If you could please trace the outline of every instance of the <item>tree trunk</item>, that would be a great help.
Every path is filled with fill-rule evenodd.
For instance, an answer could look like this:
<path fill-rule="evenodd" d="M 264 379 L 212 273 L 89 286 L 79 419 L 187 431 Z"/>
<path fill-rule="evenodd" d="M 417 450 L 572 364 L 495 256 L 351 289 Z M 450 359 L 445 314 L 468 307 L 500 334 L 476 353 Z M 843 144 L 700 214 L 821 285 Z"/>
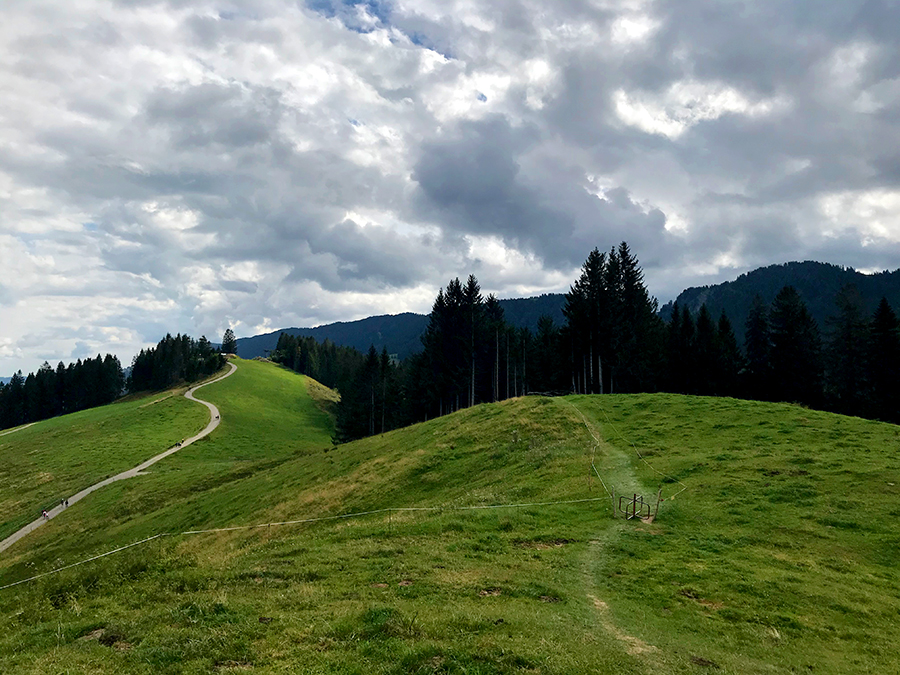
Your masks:
<path fill-rule="evenodd" d="M 604 388 L 603 373 L 601 356 L 598 354 L 597 360 L 598 364 L 600 391 L 598 392 L 602 395 L 604 392 Z"/>
<path fill-rule="evenodd" d="M 497 328 L 495 332 L 495 365 L 493 381 L 493 401 L 496 402 L 499 396 L 499 328 Z"/>
<path fill-rule="evenodd" d="M 507 331 L 507 339 L 506 362 L 506 399 L 510 398 L 509 397 L 509 333 Z"/>
<path fill-rule="evenodd" d="M 527 358 L 526 343 L 524 336 L 523 337 L 523 381 L 522 379 L 523 386 L 522 393 L 523 391 L 523 396 L 527 395 L 526 365 Z"/>
<path fill-rule="evenodd" d="M 590 364 L 590 378 L 589 389 L 590 393 L 594 393 L 594 375 L 593 342 L 593 337 L 591 337 L 590 354 L 589 362 Z"/>

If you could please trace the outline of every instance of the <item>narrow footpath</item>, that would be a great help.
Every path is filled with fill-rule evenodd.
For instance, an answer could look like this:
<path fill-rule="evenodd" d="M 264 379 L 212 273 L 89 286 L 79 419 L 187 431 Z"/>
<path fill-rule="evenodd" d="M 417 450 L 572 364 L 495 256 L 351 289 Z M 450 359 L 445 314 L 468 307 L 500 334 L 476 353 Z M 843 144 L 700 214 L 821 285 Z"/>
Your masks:
<path fill-rule="evenodd" d="M 228 362 L 229 371 L 220 377 L 191 388 L 184 394 L 186 398 L 206 406 L 210 411 L 210 422 L 200 433 L 187 439 L 133 468 L 106 479 L 82 490 L 74 495 L 68 498 L 68 507 L 58 505 L 48 511 L 49 518 L 45 520 L 42 516 L 19 530 L 0 542 L 0 551 L 7 549 L 17 541 L 42 525 L 48 520 L 53 518 L 91 493 L 114 482 L 138 476 L 145 470 L 154 464 L 192 443 L 208 435 L 219 425 L 220 417 L 217 407 L 211 403 L 195 398 L 194 393 L 199 389 L 213 383 L 218 382 L 233 374 L 237 369 L 235 364 Z"/>

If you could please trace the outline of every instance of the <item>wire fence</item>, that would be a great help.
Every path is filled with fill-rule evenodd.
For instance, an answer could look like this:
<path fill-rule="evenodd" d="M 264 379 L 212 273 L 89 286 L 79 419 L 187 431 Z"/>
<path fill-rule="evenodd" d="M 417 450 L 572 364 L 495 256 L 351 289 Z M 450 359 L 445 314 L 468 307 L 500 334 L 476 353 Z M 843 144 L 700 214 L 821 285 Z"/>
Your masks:
<path fill-rule="evenodd" d="M 595 463 L 595 456 L 602 443 L 582 411 L 571 401 L 562 399 L 572 406 L 581 417 L 594 442 L 591 451 L 591 468 L 605 490 L 607 497 L 587 498 L 569 500 L 483 505 L 455 506 L 427 506 L 391 507 L 351 513 L 257 524 L 159 533 L 133 543 L 122 546 L 98 555 L 8 584 L 0 586 L 1 590 L 24 584 L 106 557 L 160 538 L 241 531 L 358 518 L 380 514 L 388 514 L 408 512 L 443 512 L 538 507 L 579 504 L 604 501 L 608 498 L 614 501 L 614 495 L 604 481 Z M 671 500 L 689 488 L 679 480 L 667 475 L 653 467 L 643 456 L 634 443 L 625 438 L 612 423 L 608 414 L 603 410 L 607 423 L 621 440 L 632 446 L 639 459 L 654 472 L 682 486 L 682 490 L 661 501 Z"/>
<path fill-rule="evenodd" d="M 364 517 L 373 515 L 409 512 L 444 512 L 485 510 L 511 508 L 523 508 L 581 504 L 602 501 L 606 501 L 606 497 L 537 502 L 459 506 L 429 506 L 391 507 L 351 513 L 248 525 L 159 533 L 136 542 L 122 546 L 98 555 L 11 583 L 0 586 L 0 591 L 23 584 L 79 566 L 164 537 L 171 537 L 230 532 L 331 521 Z"/>
<path fill-rule="evenodd" d="M 674 500 L 674 498 L 689 488 L 681 481 L 660 471 L 654 467 L 647 461 L 633 442 L 625 438 L 613 424 L 608 414 L 605 409 L 601 409 L 607 421 L 607 424 L 620 439 L 633 448 L 638 458 L 650 469 L 664 478 L 682 486 L 681 490 L 666 498 L 661 499 L 661 501 Z M 597 449 L 599 449 L 601 441 L 595 433 L 583 412 L 572 402 L 565 398 L 563 400 L 574 408 L 580 415 L 584 424 L 593 438 L 595 443 L 591 457 L 591 466 L 610 498 L 612 499 L 613 495 L 604 482 L 594 462 L 594 455 Z"/>

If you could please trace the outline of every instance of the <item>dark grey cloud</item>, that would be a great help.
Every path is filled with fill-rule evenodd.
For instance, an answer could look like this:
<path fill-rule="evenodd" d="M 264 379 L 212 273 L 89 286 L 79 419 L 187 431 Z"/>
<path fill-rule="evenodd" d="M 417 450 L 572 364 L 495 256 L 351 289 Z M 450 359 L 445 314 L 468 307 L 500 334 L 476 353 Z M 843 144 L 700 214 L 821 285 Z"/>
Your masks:
<path fill-rule="evenodd" d="M 170 330 L 218 337 L 227 325 L 241 334 L 409 309 L 427 311 L 435 290 L 449 278 L 475 270 L 485 289 L 505 296 L 566 289 L 589 250 L 627 240 L 643 263 L 651 291 L 666 301 L 687 285 L 717 281 L 759 265 L 811 257 L 865 269 L 900 265 L 900 4 L 888 0 L 829 3 L 795 0 L 729 3 L 566 0 L 416 0 L 411 2 L 292 0 L 73 2 L 8 2 L 0 38 L 0 269 L 0 375 L 26 359 L 137 349 Z"/>

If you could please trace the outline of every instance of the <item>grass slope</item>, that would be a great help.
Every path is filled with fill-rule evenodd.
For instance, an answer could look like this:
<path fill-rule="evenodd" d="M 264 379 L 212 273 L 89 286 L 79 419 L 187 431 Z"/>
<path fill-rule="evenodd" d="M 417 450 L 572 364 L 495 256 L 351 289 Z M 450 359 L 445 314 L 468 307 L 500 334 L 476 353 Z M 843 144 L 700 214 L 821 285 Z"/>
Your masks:
<path fill-rule="evenodd" d="M 41 509 L 58 505 L 59 500 L 114 474 L 132 467 L 202 429 L 209 420 L 206 409 L 183 398 L 181 388 L 46 420 L 0 437 L 0 540 L 41 515 Z"/>
<path fill-rule="evenodd" d="M 491 673 L 898 672 L 900 663 L 891 648 L 900 611 L 896 592 L 900 466 L 898 427 L 780 405 L 662 395 L 522 399 L 487 405 L 371 439 L 329 449 L 329 420 L 309 398 L 302 378 L 267 364 L 241 363 L 235 376 L 204 391 L 222 410 L 223 424 L 210 438 L 165 461 L 151 477 L 114 486 L 56 528 L 57 518 L 13 558 L 0 560 L 0 584 L 162 531 L 276 521 L 389 507 L 441 505 L 441 512 L 403 511 L 300 525 L 167 538 L 27 585 L 0 591 L 0 670 L 7 672 L 129 672 Z M 680 479 L 689 489 L 663 504 L 655 524 L 613 520 L 609 502 L 460 511 L 451 507 L 591 498 L 605 493 L 589 472 L 592 454 L 604 480 L 619 492 L 676 493 Z M 639 460 L 629 441 L 636 443 L 653 469 Z"/>

